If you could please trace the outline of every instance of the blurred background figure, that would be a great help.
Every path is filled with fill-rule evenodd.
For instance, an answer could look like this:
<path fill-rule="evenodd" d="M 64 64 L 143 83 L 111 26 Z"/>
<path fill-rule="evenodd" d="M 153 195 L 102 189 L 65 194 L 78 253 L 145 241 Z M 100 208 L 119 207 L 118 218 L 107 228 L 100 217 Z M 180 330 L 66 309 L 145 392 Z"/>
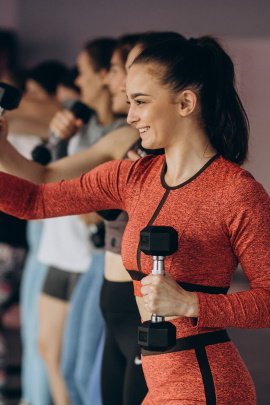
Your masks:
<path fill-rule="evenodd" d="M 75 216 L 46 220 L 39 252 L 39 260 L 48 265 L 49 269 L 41 293 L 39 303 L 40 315 L 39 338 L 39 349 L 48 370 L 53 398 L 55 405 L 69 404 L 69 396 L 72 403 L 78 405 L 84 402 L 89 375 L 104 328 L 104 324 L 99 312 L 98 300 L 104 265 L 104 255 L 102 237 L 100 242 L 95 243 L 98 237 L 97 231 L 103 231 L 99 223 L 103 220 L 93 213 L 82 217 Z M 89 121 L 84 125 L 83 121 L 75 116 L 72 111 L 65 109 L 57 113 L 54 119 L 55 124 L 52 132 L 68 141 L 67 151 L 68 155 L 72 155 L 92 145 L 109 132 L 126 125 L 126 119 L 117 117 L 113 113 L 111 103 L 111 96 L 105 81 L 109 70 L 111 56 L 116 43 L 115 39 L 105 38 L 100 38 L 87 43 L 77 58 L 78 74 L 75 83 L 80 89 L 81 101 L 90 108 L 92 112 Z M 84 322 L 95 321 L 90 328 L 85 327 L 78 337 L 78 327 L 65 328 L 67 316 L 72 317 L 69 303 L 79 278 L 87 271 L 89 281 L 84 280 L 84 287 L 95 304 L 84 318 Z M 60 369 L 61 356 L 64 363 L 69 363 L 69 371 L 65 384 Z M 80 357 L 78 347 L 82 350 L 85 342 L 89 341 L 92 345 L 87 353 Z M 84 310 L 85 302 L 81 302 L 80 310 L 76 314 L 76 322 L 79 322 L 80 317 Z M 64 330 L 65 345 L 66 349 L 62 350 Z M 92 223 L 95 227 L 91 236 Z"/>
<path fill-rule="evenodd" d="M 51 396 L 46 369 L 37 349 L 38 307 L 38 295 L 46 273 L 47 266 L 37 260 L 37 252 L 43 225 L 43 221 L 29 221 L 27 225 L 27 239 L 29 246 L 29 250 L 23 273 L 20 294 L 21 332 L 23 353 L 22 358 L 22 397 L 26 403 L 33 404 L 47 405 L 51 404 Z M 44 61 L 26 72 L 25 91 L 19 108 L 9 113 L 11 124 L 9 136 L 10 141 L 23 156 L 31 158 L 33 148 L 44 139 L 48 139 L 49 135 L 48 128 L 49 122 L 53 115 L 60 107 L 60 103 L 56 95 L 59 83 L 67 73 L 67 68 L 61 63 L 57 61 Z M 25 133 L 18 132 L 23 128 Z"/>
<path fill-rule="evenodd" d="M 12 328 L 19 332 L 21 323 L 21 334 L 23 349 L 23 355 L 21 376 L 23 396 L 28 395 L 27 391 L 33 391 L 40 388 L 38 384 L 33 383 L 42 368 L 41 386 L 45 385 L 48 398 L 50 398 L 46 374 L 42 361 L 38 358 L 37 362 L 40 366 L 34 367 L 33 355 L 39 356 L 36 349 L 36 338 L 32 337 L 33 323 L 37 320 L 36 305 L 32 288 L 42 275 L 43 266 L 35 262 L 35 245 L 37 244 L 41 222 L 37 221 L 26 224 L 26 221 L 19 221 L 12 217 L 0 212 L 1 236 L 0 252 L 1 272 L 1 283 L 0 288 L 2 292 L 1 309 L 3 331 Z M 22 90 L 23 95 L 19 108 L 8 113 L 11 124 L 9 136 L 9 140 L 20 153 L 27 158 L 31 158 L 32 149 L 43 139 L 48 136 L 48 121 L 59 107 L 59 103 L 55 95 L 58 82 L 66 73 L 66 67 L 58 61 L 49 61 L 40 64 L 28 71 L 6 71 L 1 80 Z M 5 369 L 5 360 L 8 354 L 3 351 L 7 345 L 3 337 L 2 352 L 2 396 L 5 401 L 16 393 L 16 405 L 21 397 L 19 378 L 17 384 L 17 390 L 13 390 L 13 394 L 10 393 L 10 378 Z M 17 366 L 12 369 L 20 371 L 20 349 L 13 360 Z M 28 276 L 29 270 L 32 266 L 36 271 Z M 20 300 L 21 318 L 19 314 L 19 294 Z M 13 333 L 13 345 L 15 340 L 17 335 Z M 10 317 L 12 309 L 12 323 Z M 30 281 L 31 287 L 27 288 Z M 29 377 L 27 374 L 30 366 Z M 46 74 L 50 75 L 49 80 Z"/>

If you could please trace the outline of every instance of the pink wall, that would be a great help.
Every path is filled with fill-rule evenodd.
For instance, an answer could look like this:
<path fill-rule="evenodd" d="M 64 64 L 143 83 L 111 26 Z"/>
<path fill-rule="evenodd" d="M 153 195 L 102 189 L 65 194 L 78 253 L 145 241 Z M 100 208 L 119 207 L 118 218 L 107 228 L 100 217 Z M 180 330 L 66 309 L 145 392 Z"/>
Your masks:
<path fill-rule="evenodd" d="M 7 29 L 11 30 L 15 29 L 15 31 L 18 27 L 18 11 L 19 13 L 18 2 L 20 0 L 0 0 L 0 29 Z"/>

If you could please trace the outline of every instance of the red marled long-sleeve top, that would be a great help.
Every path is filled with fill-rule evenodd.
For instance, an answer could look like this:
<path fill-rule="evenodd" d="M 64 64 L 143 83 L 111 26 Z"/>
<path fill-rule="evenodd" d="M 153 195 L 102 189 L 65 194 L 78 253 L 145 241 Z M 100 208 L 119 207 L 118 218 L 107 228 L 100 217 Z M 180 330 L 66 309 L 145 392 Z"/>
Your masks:
<path fill-rule="evenodd" d="M 169 187 L 164 183 L 165 156 L 152 157 L 148 156 L 136 162 L 124 161 L 115 161 L 107 163 L 82 176 L 78 179 L 39 186 L 0 172 L 0 210 L 24 219 L 33 219 L 78 214 L 105 209 L 119 208 L 128 211 L 129 218 L 122 244 L 122 258 L 126 269 L 141 272 L 141 276 L 151 273 L 152 258 L 143 254 L 137 255 L 140 231 L 151 221 L 153 225 L 163 225 L 172 226 L 178 231 L 179 245 L 178 251 L 165 259 L 165 268 L 177 281 L 207 286 L 228 287 L 239 261 L 250 284 L 250 290 L 226 295 L 197 292 L 199 300 L 199 314 L 197 327 L 206 328 L 222 328 L 228 326 L 246 328 L 270 327 L 270 199 L 263 187 L 246 171 L 220 157 L 211 160 L 190 180 L 177 187 Z M 139 289 L 140 281 L 134 281 L 136 295 L 140 295 Z"/>

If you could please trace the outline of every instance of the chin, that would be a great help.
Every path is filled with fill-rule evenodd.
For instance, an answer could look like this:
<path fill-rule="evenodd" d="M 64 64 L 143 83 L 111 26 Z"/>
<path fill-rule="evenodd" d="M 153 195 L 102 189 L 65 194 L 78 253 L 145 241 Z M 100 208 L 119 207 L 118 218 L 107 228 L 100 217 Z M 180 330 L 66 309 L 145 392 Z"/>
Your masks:
<path fill-rule="evenodd" d="M 128 111 L 128 109 L 126 103 L 124 104 L 121 102 L 117 102 L 117 100 L 115 100 L 114 102 L 113 100 L 112 107 L 113 113 L 117 115 L 127 115 Z"/>
<path fill-rule="evenodd" d="M 143 138 L 141 142 L 142 147 L 146 149 L 150 149 L 154 150 L 155 149 L 159 149 L 163 147 L 156 144 L 153 142 L 147 142 L 147 140 L 144 141 Z"/>

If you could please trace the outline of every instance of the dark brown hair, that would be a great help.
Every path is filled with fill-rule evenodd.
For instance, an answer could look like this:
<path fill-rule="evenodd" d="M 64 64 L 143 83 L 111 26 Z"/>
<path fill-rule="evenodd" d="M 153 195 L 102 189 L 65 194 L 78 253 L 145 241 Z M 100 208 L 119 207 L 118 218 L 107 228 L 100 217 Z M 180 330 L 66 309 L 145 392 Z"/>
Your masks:
<path fill-rule="evenodd" d="M 133 64 L 155 64 L 162 67 L 157 74 L 162 85 L 170 89 L 172 93 L 176 94 L 186 89 L 193 90 L 197 95 L 201 108 L 201 116 L 204 128 L 214 148 L 225 158 L 238 164 L 242 164 L 246 160 L 248 149 L 249 125 L 247 116 L 235 87 L 235 75 L 233 62 L 217 41 L 211 37 L 206 36 L 196 39 L 192 39 L 188 41 L 178 40 L 163 41 L 157 45 L 147 47 L 135 60 Z"/>

